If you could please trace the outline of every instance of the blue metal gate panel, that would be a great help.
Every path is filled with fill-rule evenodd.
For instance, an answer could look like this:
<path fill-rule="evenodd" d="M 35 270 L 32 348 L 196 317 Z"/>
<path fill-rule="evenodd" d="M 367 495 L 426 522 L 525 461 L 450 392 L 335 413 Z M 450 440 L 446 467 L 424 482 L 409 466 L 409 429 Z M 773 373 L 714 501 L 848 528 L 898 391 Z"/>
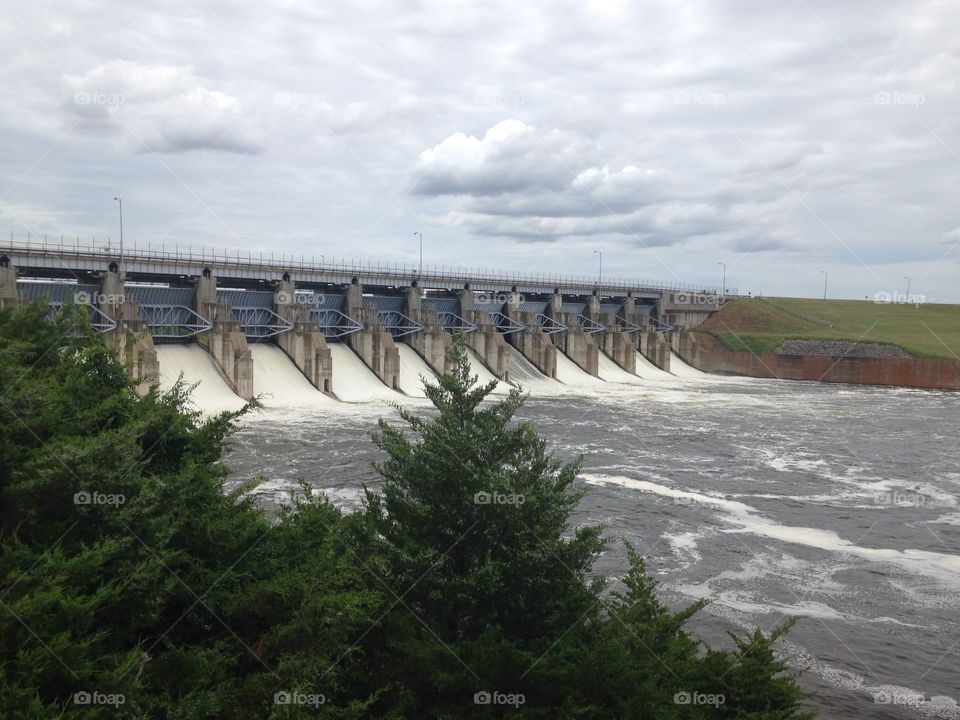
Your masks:
<path fill-rule="evenodd" d="M 380 312 L 403 312 L 405 307 L 405 300 L 403 297 L 389 296 L 364 296 L 363 301 L 364 307 L 375 308 Z"/>
<path fill-rule="evenodd" d="M 268 291 L 252 291 L 221 289 L 217 289 L 217 299 L 219 303 L 229 304 L 234 307 L 239 308 L 261 308 L 272 309 L 274 303 L 275 293 Z"/>
<path fill-rule="evenodd" d="M 124 291 L 126 296 L 135 300 L 142 304 L 153 305 L 163 305 L 192 306 L 195 292 L 193 288 L 179 288 L 160 286 L 151 286 L 127 284 Z"/>
<path fill-rule="evenodd" d="M 518 310 L 524 312 L 543 313 L 548 303 L 547 301 L 525 301 L 520 303 L 519 302 Z"/>
<path fill-rule="evenodd" d="M 421 302 L 423 309 L 433 309 L 438 311 L 438 313 L 451 313 L 455 314 L 459 312 L 459 301 L 455 298 L 424 298 Z"/>
<path fill-rule="evenodd" d="M 18 281 L 17 286 L 18 296 L 25 301 L 32 302 L 46 296 L 48 301 L 56 303 L 73 302 L 80 304 L 88 304 L 91 299 L 95 301 L 101 290 L 97 285 L 87 284 L 51 283 L 46 282 Z M 87 295 L 75 298 L 79 293 L 84 293 Z"/>

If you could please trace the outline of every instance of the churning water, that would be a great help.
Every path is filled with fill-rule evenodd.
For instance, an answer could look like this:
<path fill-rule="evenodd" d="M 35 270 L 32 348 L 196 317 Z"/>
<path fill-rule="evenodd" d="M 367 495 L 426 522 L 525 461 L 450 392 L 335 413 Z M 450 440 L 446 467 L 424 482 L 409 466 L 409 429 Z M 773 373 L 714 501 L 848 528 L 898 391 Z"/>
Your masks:
<path fill-rule="evenodd" d="M 561 389 L 553 394 L 534 394 L 522 412 L 548 438 L 561 458 L 585 453 L 583 480 L 589 489 L 576 518 L 577 523 L 604 523 L 614 541 L 595 569 L 614 578 L 626 568 L 622 537 L 645 554 L 667 600 L 678 607 L 704 596 L 714 601 L 690 625 L 696 633 L 713 644 L 725 645 L 725 630 L 770 629 L 792 615 L 804 617 L 781 647 L 792 666 L 803 671 L 802 684 L 818 694 L 814 702 L 828 718 L 960 717 L 955 701 L 960 698 L 960 512 L 957 501 L 960 484 L 960 394 L 925 391 L 726 378 L 672 377 L 666 380 Z M 343 507 L 359 507 L 362 485 L 378 481 L 369 464 L 377 455 L 369 439 L 377 417 L 396 414 L 386 404 L 338 405 L 317 412 L 267 411 L 249 420 L 237 435 L 227 459 L 238 482 L 263 472 L 267 479 L 258 491 L 280 502 L 301 477 Z M 404 398 L 403 404 L 424 407 L 424 400 Z"/>

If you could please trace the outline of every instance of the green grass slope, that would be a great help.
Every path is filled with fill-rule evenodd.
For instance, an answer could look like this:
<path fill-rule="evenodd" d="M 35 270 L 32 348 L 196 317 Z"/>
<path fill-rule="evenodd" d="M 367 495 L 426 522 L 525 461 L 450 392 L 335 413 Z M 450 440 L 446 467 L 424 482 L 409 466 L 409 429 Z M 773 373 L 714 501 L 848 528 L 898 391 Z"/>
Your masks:
<path fill-rule="evenodd" d="M 787 339 L 835 340 L 895 344 L 917 357 L 960 359 L 960 305 L 924 304 L 885 304 L 865 301 L 826 300 L 783 298 L 754 298 L 734 300 L 696 330 L 714 335 L 730 350 L 748 350 L 754 352 L 770 352 Z"/>

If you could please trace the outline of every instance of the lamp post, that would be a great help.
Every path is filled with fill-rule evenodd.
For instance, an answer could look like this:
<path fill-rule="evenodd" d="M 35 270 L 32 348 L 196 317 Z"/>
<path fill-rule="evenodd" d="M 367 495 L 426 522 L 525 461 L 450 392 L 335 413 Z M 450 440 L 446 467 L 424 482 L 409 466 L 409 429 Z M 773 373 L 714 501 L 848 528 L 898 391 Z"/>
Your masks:
<path fill-rule="evenodd" d="M 911 278 L 908 276 L 904 276 L 904 277 L 907 281 L 906 295 L 905 302 L 910 302 L 909 298 L 910 294 Z"/>
<path fill-rule="evenodd" d="M 726 262 L 718 262 L 718 264 L 722 266 L 723 270 L 722 294 L 722 297 L 725 298 L 726 290 L 726 282 L 725 278 L 726 274 Z"/>
<path fill-rule="evenodd" d="M 419 237 L 419 255 L 418 278 L 418 284 L 422 283 L 422 273 L 423 255 L 422 232 L 414 232 L 413 235 Z"/>
<path fill-rule="evenodd" d="M 122 272 L 124 261 L 123 236 L 123 226 L 122 203 L 122 199 L 118 196 L 113 199 L 119 203 L 120 236 L 120 256 L 119 267 Z"/>
<path fill-rule="evenodd" d="M 820 273 L 824 275 L 824 288 L 823 299 L 826 300 L 827 296 L 827 290 L 828 276 L 829 278 L 828 272 L 824 270 L 820 270 Z"/>
<path fill-rule="evenodd" d="M 602 291 L 602 250 L 594 250 L 593 253 L 598 254 L 599 258 L 598 283 L 598 293 Z"/>

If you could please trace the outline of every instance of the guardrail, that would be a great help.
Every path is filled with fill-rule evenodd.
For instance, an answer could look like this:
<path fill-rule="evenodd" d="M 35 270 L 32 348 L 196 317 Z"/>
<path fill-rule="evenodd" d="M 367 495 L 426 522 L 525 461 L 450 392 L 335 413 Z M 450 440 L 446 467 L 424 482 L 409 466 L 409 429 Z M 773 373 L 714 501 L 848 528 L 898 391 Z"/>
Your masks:
<path fill-rule="evenodd" d="M 520 286 L 597 288 L 607 292 L 680 291 L 719 294 L 721 288 L 714 286 L 701 286 L 688 283 L 615 277 L 598 278 L 590 275 L 535 273 L 512 273 L 494 269 L 481 269 L 442 265 L 418 267 L 412 264 L 363 261 L 311 256 L 269 251 L 240 250 L 160 244 L 160 248 L 148 243 L 146 247 L 135 245 L 125 247 L 121 261 L 119 248 L 113 245 L 81 242 L 65 242 L 13 239 L 0 253 L 12 255 L 18 254 L 70 259 L 79 261 L 94 258 L 100 261 L 113 260 L 126 267 L 140 263 L 173 263 L 226 268 L 265 268 L 278 272 L 309 272 L 342 275 L 380 275 L 412 281 L 417 279 L 422 286 L 436 281 L 444 285 L 468 282 L 479 290 L 486 286 Z M 726 288 L 727 296 L 737 296 L 736 288 Z"/>

